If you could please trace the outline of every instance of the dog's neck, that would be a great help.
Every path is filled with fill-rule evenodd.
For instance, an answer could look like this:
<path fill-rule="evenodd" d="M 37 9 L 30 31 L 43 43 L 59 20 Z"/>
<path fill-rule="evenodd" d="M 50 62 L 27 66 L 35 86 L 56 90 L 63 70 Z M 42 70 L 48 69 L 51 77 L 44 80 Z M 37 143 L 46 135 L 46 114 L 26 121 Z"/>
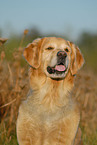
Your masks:
<path fill-rule="evenodd" d="M 64 106 L 69 103 L 67 102 L 71 99 L 67 98 L 71 95 L 68 95 L 70 90 L 71 90 L 73 86 L 73 82 L 74 78 L 69 71 L 68 74 L 66 77 L 66 79 L 60 80 L 54 80 L 46 76 L 46 75 L 39 72 L 36 71 L 38 70 L 33 70 L 31 67 L 30 72 L 30 83 L 31 89 L 32 89 L 34 94 L 32 97 L 33 102 L 33 104 L 35 99 L 35 103 L 44 105 L 46 107 L 51 108 L 49 109 L 56 107 Z M 34 96 L 34 99 L 33 97 Z M 30 98 L 31 100 L 31 97 Z"/>

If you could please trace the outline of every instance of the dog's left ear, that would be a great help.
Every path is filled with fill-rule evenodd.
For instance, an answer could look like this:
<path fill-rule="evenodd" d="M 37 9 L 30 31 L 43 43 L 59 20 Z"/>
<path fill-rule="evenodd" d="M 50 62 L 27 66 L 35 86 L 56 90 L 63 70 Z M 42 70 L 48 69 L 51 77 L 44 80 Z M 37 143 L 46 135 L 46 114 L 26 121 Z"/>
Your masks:
<path fill-rule="evenodd" d="M 29 44 L 28 45 L 25 49 L 24 47 L 23 55 L 28 63 L 29 63 L 30 66 L 36 69 L 40 66 L 41 60 L 41 49 L 42 39 L 40 38 L 36 39 L 31 43 Z"/>
<path fill-rule="evenodd" d="M 71 64 L 70 68 L 72 75 L 76 75 L 77 71 L 82 67 L 84 63 L 84 59 L 82 54 L 79 48 L 71 42 L 68 42 L 72 50 L 71 57 Z"/>

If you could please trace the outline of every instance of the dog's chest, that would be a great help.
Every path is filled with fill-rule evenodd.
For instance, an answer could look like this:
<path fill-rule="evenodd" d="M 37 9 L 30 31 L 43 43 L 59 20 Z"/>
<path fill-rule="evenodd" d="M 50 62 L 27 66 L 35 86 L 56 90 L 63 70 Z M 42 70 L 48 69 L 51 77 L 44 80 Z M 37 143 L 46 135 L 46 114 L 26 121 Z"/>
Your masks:
<path fill-rule="evenodd" d="M 32 106 L 30 107 L 32 108 L 28 114 L 29 114 L 30 119 L 33 119 L 33 121 L 39 123 L 39 124 L 43 124 L 44 126 L 48 126 L 49 127 L 53 125 L 54 124 L 55 124 L 61 120 L 65 117 L 68 116 L 68 112 L 69 113 L 71 109 L 69 107 L 67 108 L 68 107 L 63 107 L 59 109 L 56 109 L 56 111 L 48 111 L 39 106 L 40 107 Z"/>
<path fill-rule="evenodd" d="M 63 116 L 63 112 L 59 111 L 55 113 L 53 113 L 47 112 L 49 113 L 44 112 L 39 114 L 39 120 L 41 120 L 43 124 L 50 126 L 55 122 L 56 122 L 61 119 L 62 119 L 64 115 Z"/>

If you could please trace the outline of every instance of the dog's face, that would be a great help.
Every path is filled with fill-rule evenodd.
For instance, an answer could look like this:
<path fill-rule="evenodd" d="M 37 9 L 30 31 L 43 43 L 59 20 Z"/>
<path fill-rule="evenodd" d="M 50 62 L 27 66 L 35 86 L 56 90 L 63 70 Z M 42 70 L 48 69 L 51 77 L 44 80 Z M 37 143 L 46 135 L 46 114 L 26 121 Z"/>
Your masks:
<path fill-rule="evenodd" d="M 84 61 L 84 60 L 80 51 L 74 44 L 61 38 L 49 37 L 46 38 L 38 39 L 35 40 L 24 49 L 24 53 L 23 53 L 25 58 L 30 65 L 31 66 L 35 69 L 39 69 L 41 67 L 42 72 L 44 72 L 48 78 L 49 77 L 55 79 L 64 79 L 66 76 L 69 70 L 70 70 L 72 75 L 74 75 L 76 74 L 78 69 L 83 65 Z"/>
<path fill-rule="evenodd" d="M 70 61 L 71 49 L 67 42 L 63 39 L 57 38 L 48 38 L 50 39 L 46 39 L 42 49 L 43 49 L 42 57 L 42 61 L 44 64 L 44 71 L 48 77 L 50 77 L 56 79 L 56 78 L 61 79 L 65 77 L 69 69 L 70 65 Z"/>

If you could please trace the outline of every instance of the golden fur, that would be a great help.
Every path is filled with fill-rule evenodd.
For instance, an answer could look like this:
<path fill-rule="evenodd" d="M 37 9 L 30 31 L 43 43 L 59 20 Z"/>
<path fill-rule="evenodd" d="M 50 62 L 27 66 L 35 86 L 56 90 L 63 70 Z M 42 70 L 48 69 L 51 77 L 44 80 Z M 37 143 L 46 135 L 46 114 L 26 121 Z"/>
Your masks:
<path fill-rule="evenodd" d="M 30 92 L 26 101 L 25 101 L 20 105 L 19 114 L 17 122 L 17 134 L 19 145 L 73 145 L 75 137 L 79 123 L 80 117 L 79 111 L 76 105 L 72 99 L 70 95 L 70 93 L 73 87 L 74 77 L 77 72 L 83 64 L 84 60 L 80 51 L 78 47 L 77 47 L 72 43 L 61 38 L 50 37 L 46 37 L 44 38 L 35 40 L 25 48 L 23 54 L 26 60 L 29 64 L 31 66 L 30 68 L 29 75 L 30 85 L 31 87 Z M 65 53 L 66 51 L 67 59 L 67 68 L 65 72 L 65 73 L 52 74 L 48 73 L 47 68 L 48 64 L 51 68 L 55 64 L 57 60 L 56 54 L 61 51 L 60 50 Z"/>

